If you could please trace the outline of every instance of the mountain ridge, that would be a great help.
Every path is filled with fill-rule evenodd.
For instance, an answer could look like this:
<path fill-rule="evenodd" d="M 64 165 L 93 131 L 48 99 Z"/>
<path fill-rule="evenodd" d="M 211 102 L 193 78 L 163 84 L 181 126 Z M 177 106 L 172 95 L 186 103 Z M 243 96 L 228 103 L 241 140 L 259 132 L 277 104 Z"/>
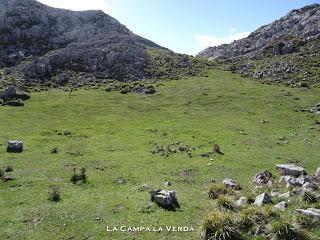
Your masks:
<path fill-rule="evenodd" d="M 301 8 L 290 11 L 287 15 L 266 25 L 262 26 L 252 33 L 246 38 L 235 41 L 229 44 L 226 44 L 215 47 L 210 47 L 199 53 L 198 56 L 207 58 L 216 61 L 222 65 L 225 69 L 258 79 L 264 79 L 269 82 L 276 83 L 284 83 L 290 85 L 298 85 L 302 82 L 308 82 L 312 84 L 319 84 L 319 63 L 317 59 L 320 58 L 320 4 L 312 4 Z M 317 69 L 311 69 L 304 65 L 308 62 Z M 309 79 L 304 76 L 306 72 Z"/>
<path fill-rule="evenodd" d="M 1 0 L 0 25 L 0 68 L 6 69 L 2 75 L 3 82 L 21 82 L 21 84 L 46 83 L 51 82 L 58 85 L 73 82 L 74 85 L 81 84 L 81 85 L 96 81 L 100 82 L 104 79 L 113 79 L 123 81 L 148 79 L 156 76 L 151 68 L 154 64 L 148 51 L 155 50 L 163 53 L 164 57 L 174 57 L 180 66 L 186 66 L 179 72 L 187 75 L 191 72 L 201 71 L 193 65 L 195 59 L 184 55 L 176 54 L 170 50 L 133 33 L 125 26 L 110 16 L 99 10 L 81 11 L 74 11 L 49 7 L 34 0 Z M 174 69 L 170 69 L 173 78 L 177 77 Z"/>

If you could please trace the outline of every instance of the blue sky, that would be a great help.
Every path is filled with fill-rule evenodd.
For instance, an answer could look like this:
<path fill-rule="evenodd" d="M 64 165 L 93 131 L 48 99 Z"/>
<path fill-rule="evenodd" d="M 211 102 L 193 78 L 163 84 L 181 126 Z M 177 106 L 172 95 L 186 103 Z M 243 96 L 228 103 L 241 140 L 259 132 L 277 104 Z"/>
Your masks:
<path fill-rule="evenodd" d="M 55 7 L 67 8 L 76 10 L 95 9 L 101 9 L 124 24 L 135 33 L 151 40 L 163 46 L 180 53 L 195 54 L 202 50 L 209 45 L 217 45 L 223 43 L 227 43 L 239 38 L 244 37 L 259 27 L 269 23 L 283 16 L 291 10 L 313 3 L 320 3 L 320 0 L 222 0 L 39 0 L 42 2 Z"/>

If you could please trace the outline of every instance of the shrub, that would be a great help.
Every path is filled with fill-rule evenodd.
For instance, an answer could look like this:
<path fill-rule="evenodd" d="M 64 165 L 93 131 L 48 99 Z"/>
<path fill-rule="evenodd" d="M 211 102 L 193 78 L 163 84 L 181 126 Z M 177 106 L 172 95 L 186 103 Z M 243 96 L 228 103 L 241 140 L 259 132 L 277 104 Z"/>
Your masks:
<path fill-rule="evenodd" d="M 311 238 L 308 234 L 294 226 L 291 222 L 284 220 L 277 220 L 279 221 L 272 222 L 269 227 L 268 230 L 269 233 L 268 236 L 270 239 L 279 240 L 306 240 Z"/>
<path fill-rule="evenodd" d="M 55 148 L 51 149 L 51 154 L 57 154 L 58 152 L 58 148 L 57 147 L 53 147 Z"/>
<path fill-rule="evenodd" d="M 207 216 L 202 224 L 202 230 L 204 239 L 209 240 L 237 240 L 242 239 L 242 238 L 236 226 L 233 222 L 231 218 L 230 213 L 226 212 L 217 211 L 213 211 Z"/>
<path fill-rule="evenodd" d="M 7 172 L 12 172 L 13 171 L 13 167 L 9 165 L 7 166 L 6 166 L 4 171 Z"/>
<path fill-rule="evenodd" d="M 212 184 L 209 186 L 208 193 L 209 198 L 214 199 L 215 199 L 220 195 L 232 194 L 232 189 L 228 188 L 227 188 L 222 184 Z"/>
<path fill-rule="evenodd" d="M 81 168 L 81 170 L 79 174 L 75 172 L 77 171 L 76 170 L 74 167 L 73 173 L 71 177 L 71 179 L 70 179 L 73 184 L 77 184 L 79 181 L 83 181 L 81 182 L 86 183 L 87 181 L 87 177 L 85 168 Z"/>
<path fill-rule="evenodd" d="M 3 179 L 5 174 L 5 173 L 0 167 L 0 179 Z"/>
<path fill-rule="evenodd" d="M 297 222 L 301 227 L 309 229 L 312 229 L 320 226 L 320 224 L 319 220 L 315 219 L 316 218 L 311 218 L 307 216 L 303 215 L 299 215 L 297 218 Z"/>
<path fill-rule="evenodd" d="M 235 205 L 231 199 L 227 197 L 222 195 L 223 196 L 218 196 L 217 201 L 218 208 L 219 207 L 223 209 L 234 210 L 236 208 Z"/>
<path fill-rule="evenodd" d="M 319 201 L 319 198 L 312 193 L 310 192 L 304 192 L 303 196 L 303 200 L 307 203 L 309 204 L 316 203 Z"/>
<path fill-rule="evenodd" d="M 59 189 L 59 187 L 57 186 L 52 186 L 51 189 L 51 193 L 50 191 L 48 200 L 55 202 L 57 202 L 61 200 L 61 195 Z"/>
<path fill-rule="evenodd" d="M 258 209 L 253 207 L 249 207 L 242 210 L 239 215 L 238 220 L 239 227 L 244 230 L 248 230 L 253 227 L 259 224 L 264 222 L 264 217 L 262 213 Z"/>

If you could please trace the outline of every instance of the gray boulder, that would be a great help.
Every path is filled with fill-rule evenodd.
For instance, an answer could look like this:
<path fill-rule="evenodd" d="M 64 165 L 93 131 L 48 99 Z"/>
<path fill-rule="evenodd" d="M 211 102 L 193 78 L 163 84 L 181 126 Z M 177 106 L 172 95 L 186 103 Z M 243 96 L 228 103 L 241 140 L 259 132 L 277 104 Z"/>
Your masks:
<path fill-rule="evenodd" d="M 261 207 L 262 206 L 265 204 L 272 203 L 272 200 L 270 196 L 266 193 L 261 193 L 263 194 L 258 195 L 255 200 L 254 204 L 257 206 Z"/>
<path fill-rule="evenodd" d="M 23 150 L 23 142 L 18 140 L 14 140 L 16 141 L 8 141 L 7 152 L 14 153 L 21 153 Z"/>
<path fill-rule="evenodd" d="M 241 188 L 239 184 L 235 181 L 231 179 L 227 178 L 223 180 L 223 183 L 226 188 L 231 188 L 236 190 L 240 190 Z"/>
<path fill-rule="evenodd" d="M 311 208 L 307 208 L 309 209 L 304 210 L 306 209 L 296 209 L 297 212 L 303 214 L 305 216 L 310 217 L 316 219 L 320 221 L 320 211 L 319 209 Z"/>
<path fill-rule="evenodd" d="M 151 192 L 151 201 L 156 203 L 161 207 L 166 209 L 175 210 L 176 208 L 180 208 L 180 206 L 176 197 L 176 195 L 175 191 L 160 190 L 159 188 L 159 190 L 155 190 Z"/>
<path fill-rule="evenodd" d="M 304 168 L 297 166 L 293 164 L 278 164 L 277 163 L 276 168 L 280 173 L 282 175 L 297 177 L 299 177 L 301 175 L 307 175 L 307 174 Z"/>

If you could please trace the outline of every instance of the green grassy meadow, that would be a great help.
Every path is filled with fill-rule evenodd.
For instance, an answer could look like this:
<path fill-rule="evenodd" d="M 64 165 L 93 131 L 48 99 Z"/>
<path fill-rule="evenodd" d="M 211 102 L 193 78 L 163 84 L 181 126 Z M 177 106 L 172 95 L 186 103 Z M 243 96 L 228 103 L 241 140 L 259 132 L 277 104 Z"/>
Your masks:
<path fill-rule="evenodd" d="M 57 90 L 32 93 L 32 97 L 22 108 L 0 107 L 0 166 L 12 165 L 15 171 L 7 174 L 15 177 L 16 181 L 0 182 L 0 239 L 142 239 L 146 240 L 161 239 L 197 239 L 202 218 L 214 206 L 205 194 L 209 177 L 220 181 L 227 176 L 236 180 L 245 188 L 251 188 L 250 180 L 259 171 L 267 169 L 276 174 L 275 164 L 293 162 L 305 167 L 312 175 L 320 164 L 320 126 L 313 123 L 320 118 L 310 113 L 296 112 L 297 107 L 314 105 L 319 102 L 320 89 L 287 88 L 283 86 L 263 85 L 227 72 L 211 71 L 207 76 L 160 82 L 155 95 L 129 94 L 125 95 L 115 92 L 106 92 L 104 88 L 74 91 L 70 98 L 68 92 Z M 150 202 L 149 190 L 158 188 L 175 190 L 181 206 L 176 212 L 163 210 Z M 107 227 L 132 226 L 192 226 L 196 232 L 108 232 Z M 193 148 L 191 159 L 185 154 L 172 154 L 167 157 L 151 153 L 154 143 L 165 145 L 179 140 Z M 73 185 L 70 181 L 74 166 L 78 169 L 86 167 L 89 183 Z M 24 151 L 20 154 L 6 153 L 7 140 L 21 139 L 24 143 Z M 47 200 L 51 185 L 59 186 L 62 199 L 58 204 Z M 214 143 L 219 144 L 225 155 L 218 155 L 208 158 L 199 156 L 211 151 Z M 59 148 L 58 154 L 50 154 L 54 146 Z M 164 186 L 165 181 L 171 181 L 172 187 Z M 149 188 L 140 188 L 145 183 Z M 261 119 L 265 119 L 267 123 L 260 123 Z"/>

